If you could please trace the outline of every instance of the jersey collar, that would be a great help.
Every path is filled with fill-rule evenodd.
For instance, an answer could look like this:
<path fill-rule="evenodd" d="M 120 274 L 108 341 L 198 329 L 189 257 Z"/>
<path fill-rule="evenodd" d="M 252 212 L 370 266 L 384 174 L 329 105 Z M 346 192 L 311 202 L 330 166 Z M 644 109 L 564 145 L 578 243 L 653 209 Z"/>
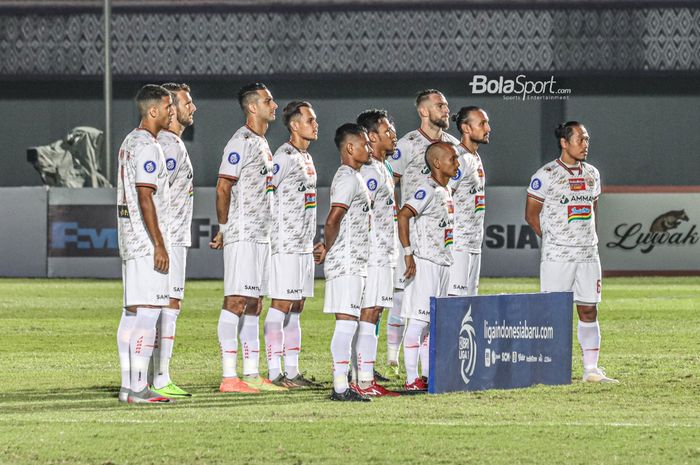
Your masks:
<path fill-rule="evenodd" d="M 559 157 L 556 161 L 557 163 L 571 175 L 575 175 L 574 170 L 578 170 L 578 175 L 582 175 L 582 163 L 580 162 L 579 161 L 578 166 L 572 169 L 562 162 L 560 158 Z"/>
<path fill-rule="evenodd" d="M 420 127 L 418 130 L 418 131 L 421 135 L 431 143 L 434 143 L 442 141 L 439 139 L 433 139 L 428 136 Z"/>

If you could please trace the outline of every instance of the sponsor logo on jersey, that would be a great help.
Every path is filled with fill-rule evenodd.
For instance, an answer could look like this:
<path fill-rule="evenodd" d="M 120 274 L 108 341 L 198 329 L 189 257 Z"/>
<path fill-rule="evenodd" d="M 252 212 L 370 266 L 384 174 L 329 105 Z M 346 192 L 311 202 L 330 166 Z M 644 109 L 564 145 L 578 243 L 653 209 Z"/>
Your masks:
<path fill-rule="evenodd" d="M 485 199 L 485 195 L 476 195 L 475 198 L 475 212 L 477 212 L 484 211 L 486 207 Z"/>
<path fill-rule="evenodd" d="M 542 185 L 541 180 L 537 179 L 539 178 L 534 178 L 531 183 L 530 186 L 533 190 L 538 190 L 540 189 Z"/>
<path fill-rule="evenodd" d="M 460 179 L 462 174 L 461 170 L 458 167 L 457 174 L 451 179 L 455 180 L 455 181 Z"/>
<path fill-rule="evenodd" d="M 478 177 L 480 178 L 484 178 L 484 171 L 480 166 L 477 170 Z"/>
<path fill-rule="evenodd" d="M 590 220 L 592 217 L 592 207 L 585 205 L 570 205 L 567 207 L 568 213 L 568 223 L 581 220 L 584 221 Z"/>
<path fill-rule="evenodd" d="M 317 193 L 305 193 L 304 196 L 305 201 L 304 208 L 306 209 L 315 208 L 317 207 L 316 194 Z"/>
<path fill-rule="evenodd" d="M 394 205 L 393 208 L 393 214 L 394 222 L 397 222 L 398 209 L 396 205 Z"/>
<path fill-rule="evenodd" d="M 193 188 L 191 185 L 188 191 L 188 195 L 189 197 L 193 197 Z"/>
<path fill-rule="evenodd" d="M 414 198 L 418 200 L 421 200 L 425 198 L 426 194 L 425 190 L 419 189 L 421 190 L 416 191 L 415 195 L 414 193 Z"/>
<path fill-rule="evenodd" d="M 377 189 L 378 185 L 378 183 L 376 179 L 372 178 L 367 181 L 367 187 L 370 191 L 374 191 Z"/>
<path fill-rule="evenodd" d="M 306 172 L 308 176 L 315 176 L 316 174 L 316 172 L 312 161 L 306 161 Z"/>
<path fill-rule="evenodd" d="M 422 168 L 421 173 L 422 174 L 426 174 L 430 173 L 430 169 L 428 165 L 426 165 Z"/>
<path fill-rule="evenodd" d="M 569 199 L 566 195 L 562 195 L 562 196 L 560 200 L 560 204 L 565 205 L 563 204 L 568 204 L 570 200 Z"/>
<path fill-rule="evenodd" d="M 177 164 L 175 159 L 171 158 L 168 158 L 166 161 L 166 167 L 168 171 L 174 171 L 175 169 Z"/>
<path fill-rule="evenodd" d="M 397 148 L 391 155 L 391 158 L 394 160 L 399 160 L 401 157 L 401 153 L 400 149 Z"/>
<path fill-rule="evenodd" d="M 228 162 L 233 165 L 236 165 L 240 160 L 240 155 L 236 152 L 231 152 L 228 156 Z"/>
<path fill-rule="evenodd" d="M 279 170 L 279 164 L 274 164 L 272 170 L 273 174 L 277 174 Z"/>
<path fill-rule="evenodd" d="M 452 201 L 453 200 L 447 200 L 447 209 L 448 213 L 453 214 L 454 212 L 454 205 Z"/>
<path fill-rule="evenodd" d="M 130 215 L 129 210 L 127 205 L 118 205 L 118 217 L 121 218 L 130 218 Z"/>
<path fill-rule="evenodd" d="M 453 229 L 451 228 L 446 228 L 444 234 L 444 247 L 452 246 L 454 242 L 453 237 Z"/>
<path fill-rule="evenodd" d="M 275 190 L 276 189 L 274 185 L 270 182 L 272 180 L 270 179 L 269 178 L 266 188 L 266 193 L 273 193 Z"/>
<path fill-rule="evenodd" d="M 584 178 L 570 178 L 569 181 L 569 186 L 571 191 L 577 191 L 586 190 L 586 183 Z"/>
<path fill-rule="evenodd" d="M 146 172 L 149 173 L 153 173 L 156 169 L 156 163 L 153 161 L 148 161 L 146 162 L 145 162 L 143 167 Z"/>

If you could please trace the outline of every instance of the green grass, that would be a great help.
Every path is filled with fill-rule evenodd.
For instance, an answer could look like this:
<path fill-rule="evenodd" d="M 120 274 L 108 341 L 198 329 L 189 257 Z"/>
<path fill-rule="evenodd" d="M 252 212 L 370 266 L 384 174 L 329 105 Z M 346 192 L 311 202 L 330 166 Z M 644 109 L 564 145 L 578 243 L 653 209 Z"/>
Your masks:
<path fill-rule="evenodd" d="M 0 280 L 0 463 L 170 464 L 253 463 L 278 464 L 345 463 L 439 464 L 540 463 L 700 463 L 700 278 L 606 279 L 600 315 L 603 336 L 601 362 L 622 385 L 586 385 L 578 381 L 581 369 L 578 354 L 574 358 L 574 384 L 563 386 L 379 399 L 369 404 L 337 404 L 326 400 L 330 389 L 251 396 L 217 394 L 220 366 L 216 329 L 223 284 L 211 281 L 189 282 L 171 369 L 177 383 L 196 393 L 194 399 L 171 406 L 127 406 L 116 402 L 119 379 L 115 334 L 119 318 L 121 283 L 116 281 L 62 280 Z M 317 282 L 317 297 L 311 301 L 302 317 L 304 344 L 301 357 L 302 370 L 330 384 L 332 318 L 322 314 L 322 282 Z M 537 291 L 536 279 L 484 279 L 481 293 Z M 385 337 L 381 335 L 379 360 L 383 360 Z"/>

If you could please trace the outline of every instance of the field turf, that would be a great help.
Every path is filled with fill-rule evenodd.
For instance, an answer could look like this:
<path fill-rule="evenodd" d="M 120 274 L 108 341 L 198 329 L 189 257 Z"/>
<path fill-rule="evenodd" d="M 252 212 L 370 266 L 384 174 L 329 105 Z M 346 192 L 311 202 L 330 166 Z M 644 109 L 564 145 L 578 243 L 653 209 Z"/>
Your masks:
<path fill-rule="evenodd" d="M 45 464 L 355 464 L 529 464 L 700 463 L 700 278 L 619 278 L 606 280 L 600 318 L 603 333 L 601 360 L 609 375 L 621 379 L 620 386 L 581 384 L 581 369 L 575 335 L 572 385 L 443 395 L 418 395 L 376 400 L 368 404 L 340 404 L 327 401 L 330 385 L 332 317 L 322 314 L 323 282 L 317 282 L 316 295 L 303 314 L 302 370 L 327 384 L 322 390 L 246 395 L 219 395 L 220 365 L 216 328 L 222 296 L 222 282 L 189 281 L 171 369 L 175 381 L 196 395 L 173 406 L 130 406 L 116 403 L 119 375 L 115 338 L 121 295 L 120 281 L 74 280 L 0 280 L 0 464 L 40 463 Z M 481 293 L 532 292 L 538 287 L 535 279 L 483 279 Z M 381 334 L 379 360 L 384 361 L 385 336 Z"/>

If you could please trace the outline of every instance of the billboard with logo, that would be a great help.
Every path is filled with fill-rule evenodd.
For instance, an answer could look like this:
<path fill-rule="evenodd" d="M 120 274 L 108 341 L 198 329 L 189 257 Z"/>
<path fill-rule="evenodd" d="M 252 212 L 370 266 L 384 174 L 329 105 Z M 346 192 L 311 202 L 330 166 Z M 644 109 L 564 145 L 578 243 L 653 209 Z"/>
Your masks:
<path fill-rule="evenodd" d="M 505 389 L 525 387 L 537 384 L 559 385 L 571 383 L 573 294 L 569 292 L 552 293 L 521 294 L 463 297 L 431 298 L 429 393 L 438 393 L 492 389 Z"/>

